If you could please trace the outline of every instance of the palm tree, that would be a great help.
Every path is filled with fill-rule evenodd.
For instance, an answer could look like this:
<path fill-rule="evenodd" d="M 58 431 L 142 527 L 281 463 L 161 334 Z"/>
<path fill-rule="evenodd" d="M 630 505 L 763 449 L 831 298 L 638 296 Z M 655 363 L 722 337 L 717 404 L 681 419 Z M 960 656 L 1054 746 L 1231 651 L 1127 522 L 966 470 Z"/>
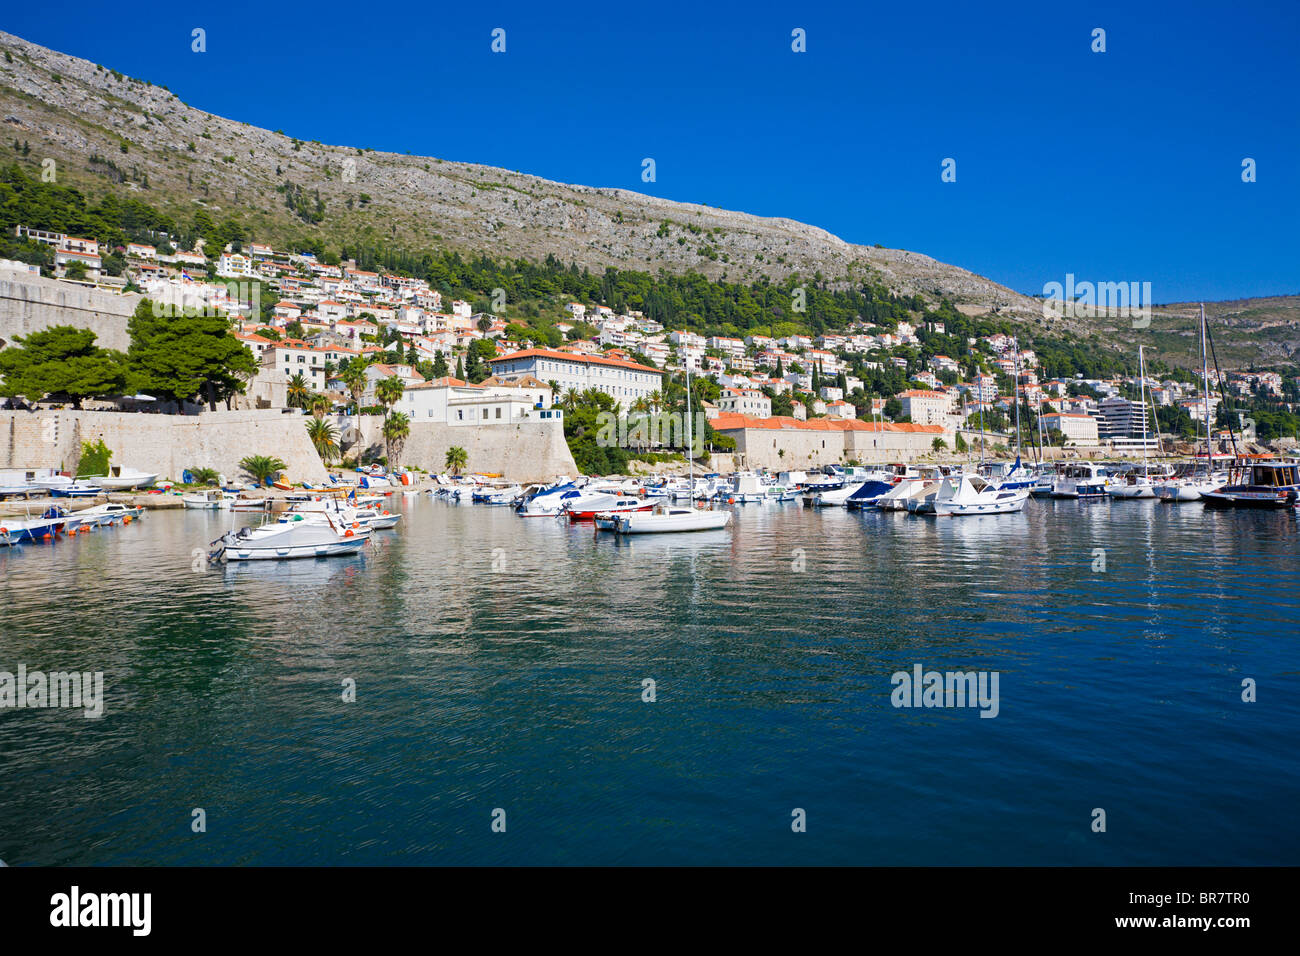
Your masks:
<path fill-rule="evenodd" d="M 339 449 L 337 430 L 333 424 L 320 418 L 313 417 L 305 426 L 312 442 L 324 463 L 328 465 L 334 458 Z"/>
<path fill-rule="evenodd" d="M 352 397 L 354 405 L 354 413 L 359 414 L 360 408 L 360 401 L 366 389 L 367 379 L 365 372 L 366 364 L 359 359 L 354 359 L 349 364 L 347 368 L 340 376 L 347 387 Z"/>
<path fill-rule="evenodd" d="M 286 463 L 277 457 L 254 455 L 243 458 L 239 463 L 240 467 L 259 483 L 265 485 L 287 468 Z"/>
<path fill-rule="evenodd" d="M 552 405 L 555 405 L 558 396 L 562 390 L 557 380 L 551 379 L 553 380 L 548 380 L 547 384 L 551 392 L 551 399 Z"/>
<path fill-rule="evenodd" d="M 308 407 L 313 417 L 318 421 L 323 419 L 327 413 L 328 414 L 332 407 L 332 403 L 326 395 L 317 393 L 311 397 Z"/>
<path fill-rule="evenodd" d="M 209 468 L 201 468 L 198 467 L 189 469 L 194 483 L 200 485 L 214 485 L 218 483 L 219 477 L 218 473 L 215 469 Z"/>
<path fill-rule="evenodd" d="M 410 420 L 405 413 L 399 411 L 392 413 L 386 418 L 382 430 L 386 442 L 388 454 L 388 465 L 390 469 L 396 467 L 400 464 L 400 459 L 404 444 L 410 433 Z"/>
<path fill-rule="evenodd" d="M 445 458 L 445 467 L 455 475 L 459 475 L 461 470 L 467 466 L 467 451 L 462 447 L 458 446 L 454 446 L 448 449 Z"/>
<path fill-rule="evenodd" d="M 289 380 L 287 391 L 287 402 L 290 407 L 305 408 L 308 401 L 308 397 L 312 390 L 304 375 L 300 371 Z"/>
<path fill-rule="evenodd" d="M 646 401 L 651 410 L 657 412 L 664 406 L 664 397 L 660 390 L 656 389 L 647 396 Z"/>
<path fill-rule="evenodd" d="M 576 408 L 580 400 L 579 393 L 576 388 L 571 387 L 564 392 L 561 403 L 564 409 L 571 412 Z"/>
<path fill-rule="evenodd" d="M 385 407 L 385 417 L 387 417 L 392 406 L 398 403 L 401 399 L 405 389 L 404 383 L 399 376 L 391 376 L 380 381 L 376 387 L 376 396 L 381 404 Z"/>

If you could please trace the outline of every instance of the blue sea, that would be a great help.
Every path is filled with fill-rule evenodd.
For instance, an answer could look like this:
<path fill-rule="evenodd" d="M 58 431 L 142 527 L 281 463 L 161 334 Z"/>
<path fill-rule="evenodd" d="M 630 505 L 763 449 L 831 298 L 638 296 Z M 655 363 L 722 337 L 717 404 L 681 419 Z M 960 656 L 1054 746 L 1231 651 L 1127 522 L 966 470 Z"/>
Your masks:
<path fill-rule="evenodd" d="M 193 554 L 231 525 L 231 515 L 160 510 L 129 526 L 0 551 L 0 671 L 103 671 L 104 716 L 92 720 L 70 709 L 0 709 L 0 858 L 11 865 L 564 864 L 1201 865 L 1299 864 L 1300 599 L 1296 592 L 1300 529 L 1291 513 L 1206 512 L 1197 504 L 1031 501 L 1022 515 L 943 519 L 766 504 L 737 506 L 730 531 L 617 540 L 586 525 L 516 517 L 510 510 L 420 498 L 393 499 L 405 517 L 357 557 L 194 569 Z M 894 707 L 894 673 L 926 671 L 997 674 L 998 707 Z"/>

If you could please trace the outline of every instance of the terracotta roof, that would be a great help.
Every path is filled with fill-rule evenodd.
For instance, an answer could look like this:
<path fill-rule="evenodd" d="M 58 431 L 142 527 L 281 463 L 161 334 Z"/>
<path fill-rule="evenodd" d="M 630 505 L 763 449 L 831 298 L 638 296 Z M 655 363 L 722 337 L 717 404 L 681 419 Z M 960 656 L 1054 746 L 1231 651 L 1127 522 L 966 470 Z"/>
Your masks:
<path fill-rule="evenodd" d="M 549 358 L 586 364 L 594 364 L 662 374 L 661 370 L 642 365 L 631 361 L 606 358 L 602 356 L 589 355 L 545 349 L 526 349 L 489 360 L 492 364 L 509 360 L 533 357 Z"/>

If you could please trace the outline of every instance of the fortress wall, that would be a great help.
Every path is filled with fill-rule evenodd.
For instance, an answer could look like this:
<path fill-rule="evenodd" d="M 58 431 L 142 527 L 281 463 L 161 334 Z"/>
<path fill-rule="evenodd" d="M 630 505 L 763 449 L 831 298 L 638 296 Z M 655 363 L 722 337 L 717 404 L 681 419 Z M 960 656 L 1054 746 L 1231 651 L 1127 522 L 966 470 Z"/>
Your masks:
<path fill-rule="evenodd" d="M 67 470 L 75 469 L 80 458 L 82 442 L 102 439 L 113 452 L 112 463 L 136 468 L 178 481 L 186 468 L 211 467 L 225 474 L 230 481 L 244 478 L 237 463 L 246 456 L 257 454 L 279 457 L 289 465 L 286 474 L 292 480 L 322 481 L 327 473 L 306 433 L 304 416 L 283 414 L 278 411 L 221 411 L 192 416 L 63 410 L 36 411 L 0 412 L 0 468 L 52 467 Z"/>
<path fill-rule="evenodd" d="M 0 273 L 0 339 L 6 345 L 13 344 L 15 338 L 58 325 L 68 325 L 95 331 L 98 346 L 125 351 L 129 345 L 127 323 L 141 297 L 134 293 L 119 294 L 44 277 L 5 271 Z"/>

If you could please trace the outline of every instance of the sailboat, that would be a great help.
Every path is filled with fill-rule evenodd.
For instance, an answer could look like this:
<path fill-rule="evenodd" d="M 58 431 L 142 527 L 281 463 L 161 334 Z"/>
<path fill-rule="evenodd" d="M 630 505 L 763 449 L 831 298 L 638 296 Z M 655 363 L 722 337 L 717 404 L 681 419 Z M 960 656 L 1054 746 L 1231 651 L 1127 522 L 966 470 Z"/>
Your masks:
<path fill-rule="evenodd" d="M 1200 308 L 1200 323 L 1203 383 L 1202 391 L 1206 452 L 1205 468 L 1185 477 L 1178 478 L 1156 486 L 1155 491 L 1157 497 L 1166 502 L 1190 501 L 1199 500 L 1208 492 L 1216 490 L 1227 481 L 1227 475 L 1215 473 L 1214 468 L 1209 409 L 1207 341 L 1207 328 L 1203 304 Z"/>
<path fill-rule="evenodd" d="M 1143 413 L 1142 446 L 1143 467 L 1142 474 L 1130 473 L 1125 477 L 1107 485 L 1107 494 L 1114 499 L 1152 499 L 1156 497 L 1154 484 L 1151 479 L 1147 458 L 1148 414 L 1145 398 L 1145 379 L 1144 346 L 1139 345 L 1140 398 Z"/>
<path fill-rule="evenodd" d="M 719 530 L 727 526 L 732 515 L 729 510 L 703 510 L 692 507 L 678 508 L 660 499 L 650 511 L 635 512 L 618 515 L 613 530 L 620 534 L 639 534 Z M 689 464 L 690 486 L 694 487 L 693 424 L 692 401 L 689 370 L 689 357 L 684 362 L 686 374 L 687 407 L 687 456 Z"/>

